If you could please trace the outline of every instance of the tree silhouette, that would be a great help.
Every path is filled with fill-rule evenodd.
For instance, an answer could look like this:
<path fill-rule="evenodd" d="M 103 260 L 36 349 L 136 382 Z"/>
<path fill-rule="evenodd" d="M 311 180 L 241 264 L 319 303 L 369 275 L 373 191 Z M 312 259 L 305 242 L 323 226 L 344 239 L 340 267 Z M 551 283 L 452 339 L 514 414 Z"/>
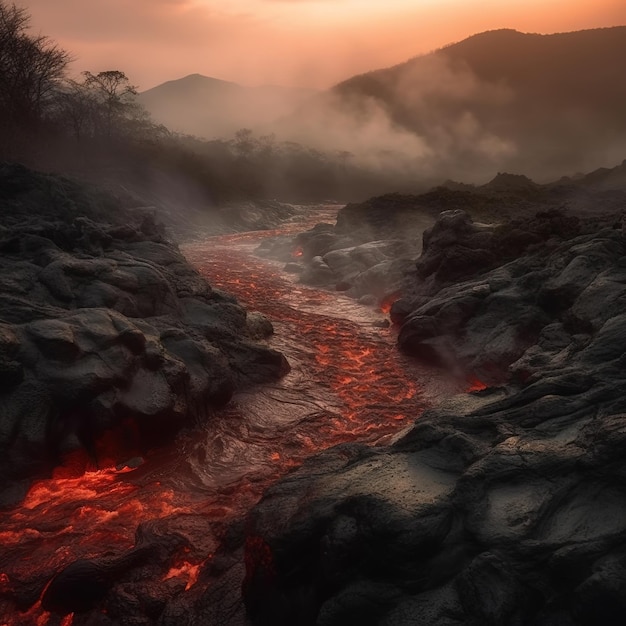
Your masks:
<path fill-rule="evenodd" d="M 233 145 L 234 150 L 238 157 L 242 159 L 249 159 L 253 152 L 255 145 L 255 141 L 252 130 L 248 128 L 242 128 L 237 131 L 234 138 Z"/>
<path fill-rule="evenodd" d="M 70 55 L 59 47 L 47 37 L 40 35 L 34 36 L 27 33 L 30 23 L 30 17 L 26 10 L 0 0 L 0 132 L 4 140 L 5 150 L 10 151 L 10 145 L 16 136 L 17 132 L 25 129 L 36 130 L 41 123 L 63 79 Z"/>
<path fill-rule="evenodd" d="M 114 131 L 124 125 L 124 121 L 129 118 L 141 116 L 143 110 L 136 102 L 137 88 L 132 85 L 124 72 L 117 70 L 110 70 L 94 74 L 88 71 L 83 73 L 85 77 L 84 86 L 91 97 L 100 104 L 103 115 L 104 134 L 109 138 L 113 135 Z"/>

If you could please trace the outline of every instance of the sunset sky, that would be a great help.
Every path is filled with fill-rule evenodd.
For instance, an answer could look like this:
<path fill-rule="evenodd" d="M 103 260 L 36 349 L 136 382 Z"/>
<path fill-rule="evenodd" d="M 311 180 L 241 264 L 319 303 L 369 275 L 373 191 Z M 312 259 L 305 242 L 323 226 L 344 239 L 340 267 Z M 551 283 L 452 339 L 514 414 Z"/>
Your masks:
<path fill-rule="evenodd" d="M 73 72 L 121 69 L 142 91 L 165 81 L 196 73 L 250 85 L 275 84 L 324 88 L 354 74 L 397 63 L 484 30 L 507 27 L 527 32 L 549 33 L 626 24 L 626 2 L 622 0 L 14 0 L 31 13 L 33 31 L 48 35 L 74 55 Z"/>

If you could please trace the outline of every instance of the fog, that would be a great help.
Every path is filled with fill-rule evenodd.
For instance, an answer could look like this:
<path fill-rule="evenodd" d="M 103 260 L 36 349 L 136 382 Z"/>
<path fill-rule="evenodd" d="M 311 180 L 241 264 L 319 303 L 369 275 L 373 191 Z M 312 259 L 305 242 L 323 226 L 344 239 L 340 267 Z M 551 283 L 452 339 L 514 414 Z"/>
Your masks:
<path fill-rule="evenodd" d="M 506 87 L 483 83 L 467 68 L 453 68 L 443 57 L 428 56 L 400 71 L 380 72 L 356 77 L 306 104 L 295 114 L 277 124 L 278 136 L 291 138 L 320 150 L 350 152 L 354 163 L 365 168 L 400 171 L 409 176 L 430 179 L 458 176 L 475 181 L 492 176 L 504 159 L 516 153 L 516 146 L 512 141 L 485 128 L 466 102 L 472 102 L 480 105 L 501 106 L 514 99 L 513 93 Z M 459 162 L 468 155 L 481 161 L 480 168 L 470 167 Z"/>
<path fill-rule="evenodd" d="M 577 62 L 562 54 L 558 65 L 548 59 L 542 68 L 545 43 L 555 42 L 567 52 L 573 42 L 497 30 L 488 36 L 468 41 L 483 54 L 472 68 L 468 61 L 476 51 L 464 42 L 391 68 L 357 76 L 317 94 L 275 87 L 249 88 L 201 77 L 190 77 L 170 84 L 170 93 L 146 92 L 143 102 L 156 119 L 177 130 L 206 139 L 231 140 L 239 128 L 250 128 L 255 138 L 272 137 L 272 142 L 299 145 L 302 149 L 322 153 L 340 169 L 350 167 L 377 179 L 382 191 L 413 191 L 450 179 L 471 183 L 485 183 L 502 170 L 527 175 L 540 183 L 620 162 L 625 148 L 626 127 L 617 128 L 623 93 L 611 98 L 611 67 L 602 84 L 587 88 L 585 82 L 593 81 L 593 69 L 582 80 L 576 73 Z M 600 90 L 608 104 L 599 107 L 591 94 Z M 525 52 L 519 42 L 530 49 L 529 62 L 520 70 Z"/>
<path fill-rule="evenodd" d="M 140 94 L 140 101 L 157 121 L 163 123 L 173 130 L 208 140 L 231 141 L 238 130 L 248 127 L 257 138 L 271 136 L 276 142 L 296 143 L 304 148 L 323 153 L 341 165 L 364 170 L 389 180 L 389 192 L 392 184 L 420 188 L 424 185 L 452 177 L 476 183 L 493 177 L 505 159 L 516 153 L 517 148 L 512 140 L 485 127 L 467 103 L 491 107 L 504 106 L 515 97 L 509 88 L 483 83 L 467 68 L 453 68 L 446 59 L 430 55 L 400 71 L 359 76 L 330 90 L 313 95 L 309 92 L 275 87 L 251 88 L 195 75 Z M 366 93 L 373 78 L 372 93 Z"/>
<path fill-rule="evenodd" d="M 139 94 L 138 100 L 150 113 L 155 120 L 165 125 L 172 131 L 189 134 L 211 140 L 215 138 L 226 139 L 232 137 L 240 128 L 251 128 L 261 132 L 269 128 L 277 119 L 290 114 L 306 100 L 315 94 L 315 90 L 282 87 L 270 85 L 255 87 L 249 87 L 196 74 L 192 74 L 181 79 L 169 82 Z"/>
<path fill-rule="evenodd" d="M 5 72 L 17 68 L 11 80 L 5 79 L 3 124 L 5 140 L 0 146 L 0 156 L 36 166 L 126 182 L 129 178 L 151 189 L 157 180 L 160 194 L 167 196 L 160 181 L 169 180 L 178 193 L 189 185 L 189 204 L 201 208 L 230 201 L 279 200 L 290 202 L 350 202 L 389 192 L 417 193 L 449 180 L 482 184 L 501 172 L 524 174 L 540 183 L 622 161 L 626 134 L 626 92 L 621 61 L 626 55 L 626 26 L 553 35 L 529 35 L 510 30 L 489 31 L 393 67 L 357 75 L 323 92 L 275 86 L 250 87 L 193 73 L 139 94 L 137 106 L 133 77 L 118 70 L 84 74 L 82 79 L 68 81 L 67 67 L 72 56 L 44 37 L 17 33 L 30 39 L 44 61 L 50 57 L 57 63 L 41 77 L 47 90 L 34 91 L 26 78 L 30 59 L 15 59 Z M 28 19 L 19 28 L 28 32 Z"/>

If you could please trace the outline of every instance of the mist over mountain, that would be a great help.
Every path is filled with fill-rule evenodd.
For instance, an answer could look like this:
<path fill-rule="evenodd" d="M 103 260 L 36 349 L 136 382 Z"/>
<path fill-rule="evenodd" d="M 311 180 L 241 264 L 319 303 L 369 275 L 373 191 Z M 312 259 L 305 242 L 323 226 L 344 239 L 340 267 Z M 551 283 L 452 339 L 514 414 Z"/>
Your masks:
<path fill-rule="evenodd" d="M 563 175 L 620 162 L 626 145 L 626 84 L 623 79 L 623 60 L 626 56 L 626 26 L 548 35 L 528 34 L 506 29 L 486 32 L 395 66 L 352 77 L 310 101 L 294 115 L 282 121 L 280 133 L 320 148 L 350 151 L 358 162 L 384 167 L 403 168 L 425 177 L 449 176 L 464 180 L 485 181 L 497 170 L 517 171 L 543 181 Z"/>
<path fill-rule="evenodd" d="M 28 14 L 16 8 L 4 27 L 8 41 L 16 40 L 1 63 L 5 89 L 1 91 L 0 158 L 39 168 L 71 173 L 148 188 L 164 193 L 162 181 L 200 205 L 254 199 L 299 202 L 322 201 L 356 201 L 391 192 L 417 194 L 448 179 L 482 185 L 501 171 L 514 172 L 541 183 L 622 162 L 626 143 L 626 92 L 621 65 L 626 52 L 626 26 L 552 35 L 523 34 L 509 29 L 486 32 L 395 66 L 353 77 L 324 92 L 273 86 L 249 87 L 196 74 L 173 80 L 137 95 L 132 78 L 119 69 L 84 73 L 81 79 L 69 79 L 66 69 L 71 56 L 50 40 L 28 35 Z M 23 56 L 18 38 L 31 43 L 39 55 Z"/>
<path fill-rule="evenodd" d="M 139 95 L 139 101 L 155 120 L 173 130 L 205 138 L 230 138 L 241 128 L 251 129 L 257 137 L 274 135 L 278 141 L 292 142 L 329 155 L 339 155 L 343 163 L 396 181 L 414 181 L 416 188 L 450 178 L 477 183 L 486 182 L 498 171 L 515 171 L 541 182 L 621 162 L 626 146 L 626 84 L 623 80 L 622 60 L 626 57 L 626 26 L 547 35 L 529 34 L 506 29 L 485 32 L 400 64 L 352 77 L 324 92 L 273 86 L 249 87 L 196 74 L 160 85 Z"/>
<path fill-rule="evenodd" d="M 314 90 L 267 85 L 250 87 L 197 74 L 192 74 L 183 78 L 166 82 L 139 94 L 138 100 L 156 121 L 163 124 L 172 130 L 209 139 L 230 136 L 243 127 L 262 129 L 280 117 L 291 114 L 303 101 L 315 94 Z"/>

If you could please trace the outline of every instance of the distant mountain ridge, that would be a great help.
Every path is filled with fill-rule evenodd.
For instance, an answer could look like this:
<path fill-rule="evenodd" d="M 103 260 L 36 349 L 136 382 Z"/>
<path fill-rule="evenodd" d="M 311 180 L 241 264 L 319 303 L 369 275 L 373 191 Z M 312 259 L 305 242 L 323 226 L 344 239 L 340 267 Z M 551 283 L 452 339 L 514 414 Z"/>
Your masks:
<path fill-rule="evenodd" d="M 176 131 L 199 136 L 209 139 L 216 137 L 228 137 L 242 127 L 261 127 L 269 124 L 277 118 L 291 113 L 296 107 L 313 94 L 314 90 L 291 88 L 269 85 L 249 87 L 199 74 L 192 74 L 182 78 L 166 82 L 139 94 L 138 99 L 155 120 Z"/>
<path fill-rule="evenodd" d="M 611 58 L 618 63 L 626 48 L 626 25 L 550 34 L 525 33 L 506 28 L 487 31 L 473 35 L 459 42 L 449 44 L 433 52 L 418 56 L 396 65 L 353 76 L 337 84 L 334 89 L 338 90 L 354 88 L 361 81 L 367 78 L 374 82 L 398 74 L 432 56 L 442 56 L 465 63 L 482 79 L 491 80 L 513 78 L 517 80 L 530 79 L 541 75 L 529 71 L 539 60 L 542 64 L 543 73 L 552 69 L 562 70 L 566 66 L 576 66 L 571 69 L 599 71 L 597 63 Z M 603 84 L 604 76 L 595 74 L 590 78 Z"/>
<path fill-rule="evenodd" d="M 484 157 L 495 156 L 494 160 L 507 169 L 526 172 L 533 177 L 549 178 L 568 171 L 585 170 L 622 159 L 626 149 L 626 85 L 622 63 L 626 56 L 626 26 L 613 27 L 547 35 L 521 33 L 510 29 L 488 31 L 395 66 L 355 76 L 336 85 L 330 92 L 335 107 L 353 111 L 374 103 L 382 109 L 394 125 L 422 137 L 437 152 L 443 143 L 453 160 L 481 156 L 476 144 L 485 141 Z"/>
<path fill-rule="evenodd" d="M 497 171 L 516 171 L 543 182 L 621 162 L 626 154 L 626 85 L 622 64 L 626 56 L 626 26 L 543 35 L 523 33 L 510 29 L 487 31 L 406 62 L 352 77 L 323 92 L 272 86 L 252 87 L 195 74 L 165 83 L 140 94 L 139 99 L 155 119 L 172 129 L 206 138 L 230 138 L 242 127 L 252 128 L 257 135 L 275 133 L 278 139 L 297 142 L 327 153 L 343 154 L 348 162 L 377 171 L 398 171 L 430 181 L 449 178 L 474 182 L 487 181 Z"/>

